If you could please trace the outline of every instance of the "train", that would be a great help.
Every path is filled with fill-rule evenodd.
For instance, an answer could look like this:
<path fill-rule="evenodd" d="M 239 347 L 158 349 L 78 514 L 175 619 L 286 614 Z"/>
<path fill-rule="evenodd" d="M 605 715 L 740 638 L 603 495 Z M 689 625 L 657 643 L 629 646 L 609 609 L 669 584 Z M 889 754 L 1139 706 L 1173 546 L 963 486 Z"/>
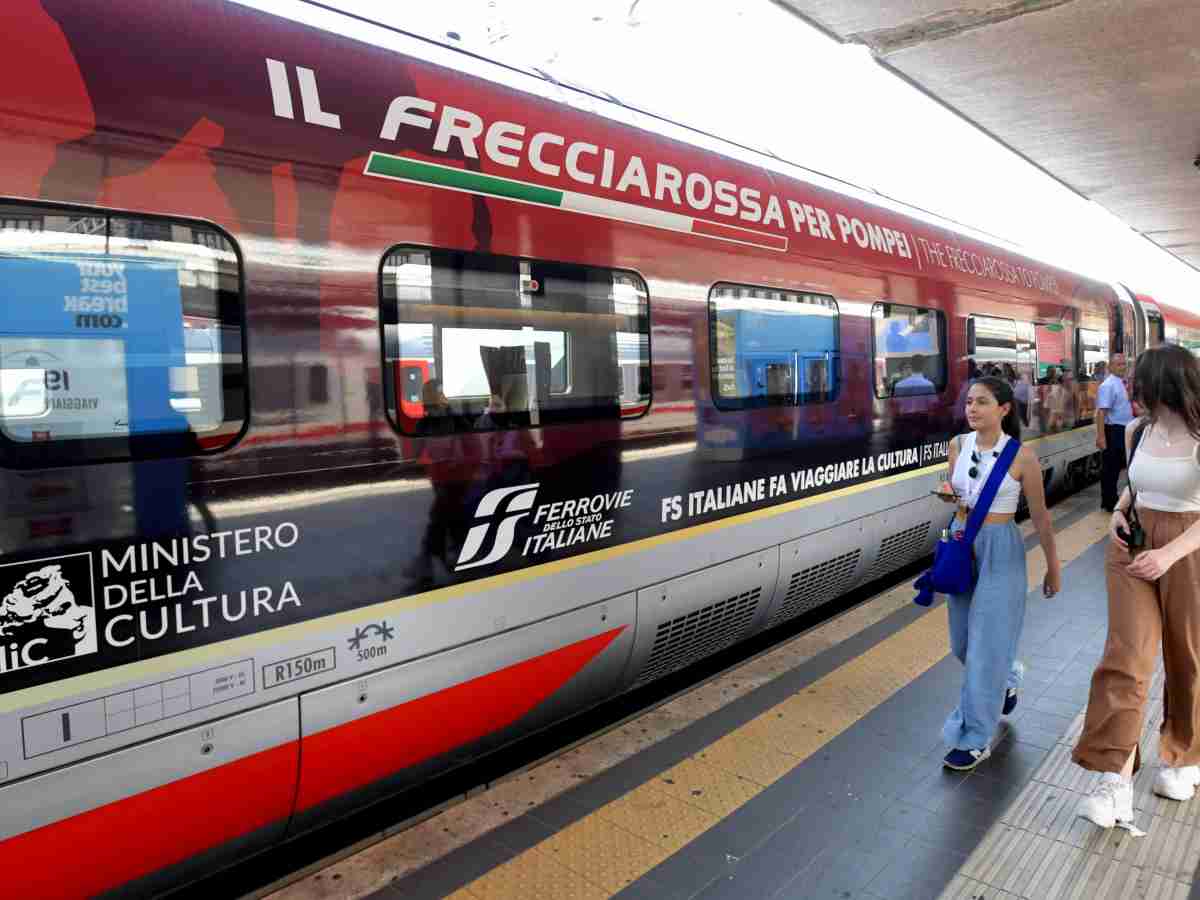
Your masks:
<path fill-rule="evenodd" d="M 0 11 L 0 157 L 0 547 L 0 857 L 8 891 L 23 898 L 153 895 L 303 834 L 782 624 L 928 556 L 948 514 L 933 496 L 971 379 L 984 371 L 1010 378 L 1048 486 L 1072 489 L 1095 475 L 1095 364 L 1169 340 L 1200 350 L 1200 318 L 1124 286 L 1088 278 L 936 216 L 569 85 L 300 0 L 8 0 Z"/>

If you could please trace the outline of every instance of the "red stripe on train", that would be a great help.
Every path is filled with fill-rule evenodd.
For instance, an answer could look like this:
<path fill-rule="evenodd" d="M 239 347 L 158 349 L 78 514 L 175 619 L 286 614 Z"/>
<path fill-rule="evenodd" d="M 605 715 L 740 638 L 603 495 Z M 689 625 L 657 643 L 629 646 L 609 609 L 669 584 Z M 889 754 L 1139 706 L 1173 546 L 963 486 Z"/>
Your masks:
<path fill-rule="evenodd" d="M 624 626 L 352 722 L 303 738 L 303 755 L 296 811 L 301 811 L 478 739 L 514 723 L 551 695 L 601 652 L 624 630 Z"/>
<path fill-rule="evenodd" d="M 300 746 L 295 741 L 100 807 L 0 842 L 0 866 L 5 883 L 23 900 L 62 900 L 94 895 L 165 868 L 241 835 L 284 819 L 290 814 Z"/>
<path fill-rule="evenodd" d="M 294 808 L 305 809 L 511 725 L 551 695 L 614 641 L 625 626 L 303 739 L 301 791 L 296 795 L 296 772 L 301 763 L 300 743 L 294 741 L 0 841 L 0 868 L 8 885 L 18 887 L 22 900 L 63 900 L 97 894 L 145 876 L 289 816 Z"/>

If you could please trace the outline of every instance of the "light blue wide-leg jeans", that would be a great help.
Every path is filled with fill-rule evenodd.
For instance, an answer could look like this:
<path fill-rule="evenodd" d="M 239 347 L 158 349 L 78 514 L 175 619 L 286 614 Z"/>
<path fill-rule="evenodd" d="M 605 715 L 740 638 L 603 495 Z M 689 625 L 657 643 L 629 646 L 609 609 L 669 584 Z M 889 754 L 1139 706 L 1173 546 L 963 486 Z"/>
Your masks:
<path fill-rule="evenodd" d="M 1007 688 L 1019 688 L 1024 668 L 1015 659 L 1024 619 L 1028 589 L 1024 542 L 1016 523 L 984 524 L 976 537 L 974 549 L 978 578 L 972 593 L 948 596 L 950 642 L 953 654 L 964 664 L 964 677 L 959 703 L 946 720 L 943 730 L 943 738 L 948 748 L 981 749 L 987 747 L 996 735 Z M 961 531 L 964 524 L 955 519 L 953 531 Z"/>

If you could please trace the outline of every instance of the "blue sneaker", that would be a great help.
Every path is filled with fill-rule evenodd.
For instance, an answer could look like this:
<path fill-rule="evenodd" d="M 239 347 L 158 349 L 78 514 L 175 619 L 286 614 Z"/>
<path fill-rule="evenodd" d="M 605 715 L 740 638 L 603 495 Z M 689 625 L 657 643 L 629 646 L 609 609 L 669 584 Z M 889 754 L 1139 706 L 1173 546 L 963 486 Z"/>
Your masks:
<path fill-rule="evenodd" d="M 1002 715 L 1007 715 L 1011 714 L 1018 704 L 1018 687 L 1010 687 L 1006 689 L 1004 704 L 1002 708 Z M 1018 660 L 1013 663 L 1013 671 L 1014 679 L 1019 684 L 1023 678 L 1025 667 L 1021 661 Z"/>
<path fill-rule="evenodd" d="M 1002 715 L 1007 715 L 1011 714 L 1018 704 L 1018 690 L 1015 688 L 1006 688 L 1004 705 L 1002 709 Z"/>
<path fill-rule="evenodd" d="M 952 749 L 945 757 L 943 763 L 944 767 L 958 771 L 968 771 L 972 770 L 991 755 L 991 746 L 980 749 Z"/>

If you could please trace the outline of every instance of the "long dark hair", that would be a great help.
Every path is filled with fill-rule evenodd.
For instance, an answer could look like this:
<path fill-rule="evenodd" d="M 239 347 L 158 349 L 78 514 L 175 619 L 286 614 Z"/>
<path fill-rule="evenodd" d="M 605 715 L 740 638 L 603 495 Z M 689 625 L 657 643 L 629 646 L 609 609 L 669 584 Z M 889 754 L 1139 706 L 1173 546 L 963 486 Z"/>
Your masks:
<path fill-rule="evenodd" d="M 1011 437 L 1019 442 L 1021 438 L 1021 425 L 1014 394 L 1013 387 L 1005 379 L 995 376 L 986 376 L 977 379 L 974 384 L 986 387 L 999 405 L 1009 404 L 1010 408 L 1008 413 L 1004 417 L 1001 424 L 1002 430 Z"/>
<path fill-rule="evenodd" d="M 1181 417 L 1193 438 L 1200 440 L 1200 364 L 1190 351 L 1176 344 L 1161 344 L 1143 351 L 1137 359 L 1134 374 L 1134 398 L 1143 408 L 1145 414 L 1153 423 L 1156 409 L 1165 407 Z"/>

